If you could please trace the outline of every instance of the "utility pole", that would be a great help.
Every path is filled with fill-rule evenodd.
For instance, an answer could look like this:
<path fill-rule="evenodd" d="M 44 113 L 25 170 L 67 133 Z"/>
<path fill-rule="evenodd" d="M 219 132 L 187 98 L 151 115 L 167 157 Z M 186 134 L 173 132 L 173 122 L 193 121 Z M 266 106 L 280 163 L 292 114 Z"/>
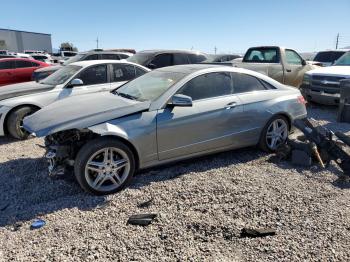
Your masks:
<path fill-rule="evenodd" d="M 99 40 L 97 36 L 96 43 L 96 47 L 98 50 L 99 46 Z"/>
<path fill-rule="evenodd" d="M 215 45 L 214 50 L 215 55 L 217 52 L 217 47 Z"/>
<path fill-rule="evenodd" d="M 339 34 L 338 32 L 336 39 L 336 49 L 338 49 L 339 39 Z"/>

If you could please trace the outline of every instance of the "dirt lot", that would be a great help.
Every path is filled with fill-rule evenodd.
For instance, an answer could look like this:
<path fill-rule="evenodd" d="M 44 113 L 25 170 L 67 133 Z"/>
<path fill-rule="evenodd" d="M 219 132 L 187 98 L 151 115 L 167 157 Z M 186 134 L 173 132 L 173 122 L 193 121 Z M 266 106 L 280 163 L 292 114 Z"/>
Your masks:
<path fill-rule="evenodd" d="M 44 152 L 37 144 L 43 144 L 41 138 L 20 142 L 2 138 L 0 142 L 0 261 L 26 261 L 30 260 L 49 261 L 162 261 L 350 261 L 350 184 L 338 181 L 340 172 L 334 165 L 324 171 L 316 166 L 310 170 L 294 167 L 287 162 L 273 163 L 271 156 L 252 148 L 224 153 L 145 171 L 138 175 L 131 186 L 118 194 L 106 197 L 96 197 L 85 194 L 73 179 L 52 180 L 47 175 L 46 164 L 42 157 Z M 350 124 L 335 123 L 336 109 L 322 109 L 315 107 L 309 109 L 309 115 L 317 119 L 319 123 L 332 129 L 344 131 L 350 134 Z M 125 224 L 130 214 L 152 212 L 159 214 L 156 221 L 148 227 L 133 226 Z M 242 227 L 273 228 L 277 230 L 277 235 L 264 238 L 238 238 Z M 45 219 L 47 225 L 37 230 L 30 230 L 30 224 L 37 218 Z M 140 209 L 139 204 L 152 198 L 154 202 L 148 207 Z"/>

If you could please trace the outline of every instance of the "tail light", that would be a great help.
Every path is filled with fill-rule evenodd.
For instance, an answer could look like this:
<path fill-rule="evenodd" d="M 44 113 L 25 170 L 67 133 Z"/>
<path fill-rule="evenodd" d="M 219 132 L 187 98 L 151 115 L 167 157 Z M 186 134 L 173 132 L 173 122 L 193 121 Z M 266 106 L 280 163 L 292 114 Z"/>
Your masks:
<path fill-rule="evenodd" d="M 307 102 L 303 96 L 299 96 L 297 97 L 298 103 L 305 105 L 307 104 Z"/>

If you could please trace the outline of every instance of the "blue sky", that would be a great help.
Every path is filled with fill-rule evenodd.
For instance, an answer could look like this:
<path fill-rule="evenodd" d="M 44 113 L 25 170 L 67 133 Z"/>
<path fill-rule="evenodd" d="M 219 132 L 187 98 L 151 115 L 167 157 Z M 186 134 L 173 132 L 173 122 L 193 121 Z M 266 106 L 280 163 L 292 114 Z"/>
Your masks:
<path fill-rule="evenodd" d="M 97 47 L 95 38 L 99 37 L 100 48 L 135 48 L 136 50 L 162 48 L 194 49 L 206 52 L 214 52 L 214 46 L 219 52 L 244 52 L 248 47 L 258 45 L 281 45 L 290 47 L 300 51 L 313 51 L 323 49 L 334 48 L 336 35 L 340 32 L 340 46 L 350 46 L 350 0 L 288 0 L 267 0 L 263 1 L 253 0 L 238 1 L 230 0 L 176 0 L 171 1 L 161 0 L 108 1 L 70 0 L 55 1 L 49 0 L 28 0 L 24 1 L 13 0 L 1 2 L 0 28 L 7 28 L 28 31 L 51 33 L 54 48 L 58 47 L 61 42 L 70 41 L 82 51 Z"/>

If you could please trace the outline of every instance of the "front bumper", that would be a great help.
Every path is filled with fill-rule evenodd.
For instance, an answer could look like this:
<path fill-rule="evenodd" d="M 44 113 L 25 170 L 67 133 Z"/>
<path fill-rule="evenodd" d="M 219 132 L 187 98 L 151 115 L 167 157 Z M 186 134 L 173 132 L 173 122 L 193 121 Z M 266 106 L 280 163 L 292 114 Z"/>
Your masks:
<path fill-rule="evenodd" d="M 312 90 L 312 86 L 303 84 L 300 86 L 300 90 L 302 94 L 306 100 L 326 105 L 338 105 L 339 103 L 340 97 L 340 93 L 328 93 L 322 90 Z"/>
<path fill-rule="evenodd" d="M 4 136 L 5 134 L 5 120 L 6 116 L 11 109 L 10 107 L 3 106 L 1 107 L 0 108 L 0 136 Z"/>

